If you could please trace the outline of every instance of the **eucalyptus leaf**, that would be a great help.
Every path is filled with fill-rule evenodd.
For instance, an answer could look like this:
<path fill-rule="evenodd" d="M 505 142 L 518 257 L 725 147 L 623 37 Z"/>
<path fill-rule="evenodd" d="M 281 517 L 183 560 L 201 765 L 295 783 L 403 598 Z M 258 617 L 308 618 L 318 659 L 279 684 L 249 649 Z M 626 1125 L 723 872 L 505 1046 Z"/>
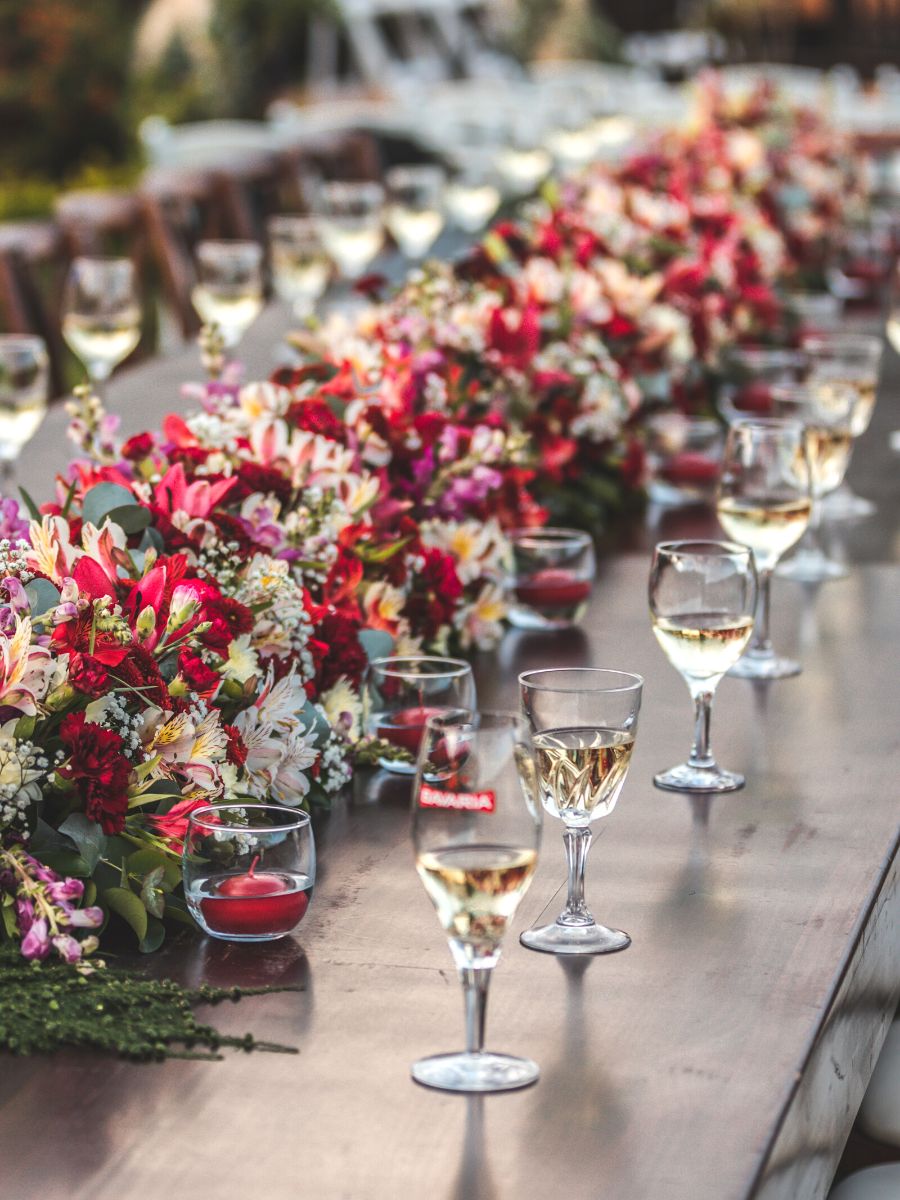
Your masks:
<path fill-rule="evenodd" d="M 71 813 L 59 827 L 60 832 L 71 838 L 77 847 L 81 856 L 92 870 L 99 860 L 105 847 L 106 837 L 99 824 L 89 819 L 84 813 Z"/>
<path fill-rule="evenodd" d="M 32 616 L 40 615 L 57 606 L 60 602 L 60 592 L 49 580 L 39 577 L 30 581 L 25 587 L 25 592 L 29 602 Z"/>
<path fill-rule="evenodd" d="M 155 867 L 143 879 L 140 897 L 149 914 L 161 919 L 165 910 L 165 900 L 163 895 L 162 886 L 164 875 L 164 867 Z"/>
<path fill-rule="evenodd" d="M 89 489 L 85 495 L 82 505 L 82 517 L 85 522 L 90 522 L 98 528 L 102 526 L 105 517 L 123 506 L 139 508 L 138 502 L 129 490 L 117 484 L 107 483 L 100 483 Z"/>
<path fill-rule="evenodd" d="M 142 944 L 148 932 L 148 913 L 140 898 L 128 888 L 122 887 L 109 887 L 102 893 L 102 901 L 107 907 L 125 920 L 135 933 L 138 940 Z"/>
<path fill-rule="evenodd" d="M 163 891 L 170 892 L 177 886 L 181 879 L 181 871 L 177 863 L 152 847 L 145 847 L 134 852 L 127 860 L 127 866 L 130 873 L 140 876 L 145 876 L 149 873 L 159 871 L 159 882 L 154 885 L 160 887 Z"/>
<path fill-rule="evenodd" d="M 164 541 L 158 530 L 151 526 L 144 530 L 142 539 L 139 548 L 145 552 L 151 548 L 159 552 L 163 551 L 165 547 Z"/>
<path fill-rule="evenodd" d="M 145 936 L 140 940 L 139 949 L 141 953 L 154 953 L 162 944 L 165 939 L 165 926 L 156 916 L 150 915 L 147 919 L 147 930 Z"/>
<path fill-rule="evenodd" d="M 314 728 L 317 740 L 320 745 L 325 743 L 331 736 L 331 728 L 327 719 L 321 711 L 313 704 L 307 700 L 300 714 L 306 729 Z"/>
<path fill-rule="evenodd" d="M 173 897 L 168 897 L 166 902 L 165 919 L 168 921 L 173 921 L 191 928 L 196 929 L 197 925 L 186 906 L 180 899 Z"/>
<path fill-rule="evenodd" d="M 121 528 L 128 535 L 140 533 L 148 527 L 152 518 L 151 511 L 138 504 L 132 504 L 119 506 L 106 513 L 106 517 Z"/>
<path fill-rule="evenodd" d="M 395 643 L 392 635 L 385 631 L 373 629 L 364 629 L 358 632 L 358 639 L 370 662 L 377 658 L 390 656 L 393 652 Z"/>

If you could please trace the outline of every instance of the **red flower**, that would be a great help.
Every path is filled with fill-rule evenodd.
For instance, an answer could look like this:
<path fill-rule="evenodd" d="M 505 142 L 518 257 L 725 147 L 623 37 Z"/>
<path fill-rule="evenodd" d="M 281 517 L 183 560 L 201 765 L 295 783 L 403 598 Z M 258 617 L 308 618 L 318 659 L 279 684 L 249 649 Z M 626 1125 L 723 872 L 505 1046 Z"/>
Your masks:
<path fill-rule="evenodd" d="M 84 713 L 71 713 L 64 718 L 60 728 L 60 736 L 69 760 L 58 772 L 63 778 L 74 782 L 87 816 L 100 824 L 106 834 L 115 834 L 123 830 L 127 808 L 127 790 L 131 767 L 124 755 L 124 742 L 120 735 L 99 725 L 87 722 Z"/>
<path fill-rule="evenodd" d="M 359 621 L 344 612 L 334 610 L 326 614 L 316 632 L 316 640 L 326 645 L 325 653 L 317 672 L 317 679 L 320 692 L 326 691 L 342 676 L 346 676 L 354 683 L 359 683 L 369 661 L 358 639 Z"/>
<path fill-rule="evenodd" d="M 143 432 L 127 440 L 121 449 L 123 457 L 132 461 L 140 461 L 148 457 L 154 449 L 154 439 L 152 434 L 148 432 Z"/>
<path fill-rule="evenodd" d="M 213 695 L 221 683 L 221 676 L 206 664 L 201 657 L 184 648 L 179 655 L 179 673 L 190 690 L 207 699 Z"/>
<path fill-rule="evenodd" d="M 104 665 L 93 656 L 75 651 L 70 654 L 68 672 L 68 680 L 75 689 L 90 697 L 95 699 L 104 694 L 108 686 L 108 674 Z"/>
<path fill-rule="evenodd" d="M 226 758 L 228 762 L 235 766 L 243 766 L 248 756 L 248 750 L 239 732 L 234 726 L 225 724 L 223 728 L 227 738 Z"/>
<path fill-rule="evenodd" d="M 190 798 L 176 802 L 167 813 L 153 816 L 152 820 L 157 832 L 169 841 L 173 849 L 180 850 L 186 834 L 190 814 L 198 809 L 208 807 L 210 800 L 202 798 Z M 218 819 L 214 813 L 207 820 L 211 823 L 216 823 Z"/>

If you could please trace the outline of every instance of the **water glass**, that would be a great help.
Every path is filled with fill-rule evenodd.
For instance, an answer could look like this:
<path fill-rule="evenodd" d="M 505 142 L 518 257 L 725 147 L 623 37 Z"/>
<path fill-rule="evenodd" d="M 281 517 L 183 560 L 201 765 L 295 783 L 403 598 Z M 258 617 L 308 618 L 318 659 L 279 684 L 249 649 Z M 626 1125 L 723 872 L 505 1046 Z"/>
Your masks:
<path fill-rule="evenodd" d="M 292 306 L 295 315 L 303 320 L 314 313 L 316 304 L 326 290 L 331 272 L 331 265 L 322 243 L 317 221 L 310 216 L 278 215 L 270 218 L 267 224 L 272 275 L 275 292 L 282 301 Z"/>
<path fill-rule="evenodd" d="M 14 471 L 15 464 L 24 445 L 34 436 L 46 413 L 49 385 L 49 362 L 46 345 L 42 339 L 35 335 L 0 335 L 0 480 L 4 491 L 8 492 Z"/>
<path fill-rule="evenodd" d="M 512 599 L 508 616 L 512 624 L 520 628 L 533 629 L 563 629 L 576 624 L 585 614 L 596 570 L 596 564 L 592 537 L 584 531 L 565 528 L 546 527 L 538 529 L 520 529 L 509 532 L 513 555 L 513 570 L 509 583 Z"/>
<path fill-rule="evenodd" d="M 62 332 L 66 342 L 85 367 L 93 387 L 99 391 L 117 365 L 133 352 L 140 340 L 141 310 L 137 289 L 134 265 L 130 259 L 79 257 L 72 262 L 65 283 L 62 306 Z"/>

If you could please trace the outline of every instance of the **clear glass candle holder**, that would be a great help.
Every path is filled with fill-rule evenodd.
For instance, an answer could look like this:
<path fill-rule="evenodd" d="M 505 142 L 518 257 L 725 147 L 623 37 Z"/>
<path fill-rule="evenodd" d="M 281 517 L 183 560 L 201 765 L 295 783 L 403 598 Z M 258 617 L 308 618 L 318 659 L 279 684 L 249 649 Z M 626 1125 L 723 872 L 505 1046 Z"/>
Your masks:
<path fill-rule="evenodd" d="M 470 664 L 460 659 L 422 655 L 384 657 L 373 660 L 367 670 L 363 691 L 364 726 L 367 734 L 387 742 L 410 755 L 409 759 L 379 758 L 379 766 L 399 774 L 412 775 L 426 723 L 430 718 L 443 717 L 474 710 L 476 703 L 475 682 Z"/>
<path fill-rule="evenodd" d="M 509 584 L 511 596 L 509 619 L 516 627 L 528 629 L 557 629 L 570 627 L 582 619 L 586 610 L 596 572 L 596 564 L 592 537 L 588 533 L 574 529 L 547 527 L 547 528 L 514 530 L 509 535 L 513 551 L 513 569 Z"/>
<path fill-rule="evenodd" d="M 661 414 L 648 423 L 648 457 L 651 476 L 647 493 L 653 503 L 670 507 L 713 501 L 720 472 L 724 433 L 720 421 L 708 418 L 691 418 L 678 413 Z"/>
<path fill-rule="evenodd" d="M 183 850 L 183 875 L 185 896 L 189 910 L 202 929 L 211 936 L 225 940 L 255 942 L 276 940 L 293 932 L 303 919 L 311 901 L 316 871 L 315 846 L 309 815 L 272 804 L 214 804 L 196 810 L 190 815 Z"/>

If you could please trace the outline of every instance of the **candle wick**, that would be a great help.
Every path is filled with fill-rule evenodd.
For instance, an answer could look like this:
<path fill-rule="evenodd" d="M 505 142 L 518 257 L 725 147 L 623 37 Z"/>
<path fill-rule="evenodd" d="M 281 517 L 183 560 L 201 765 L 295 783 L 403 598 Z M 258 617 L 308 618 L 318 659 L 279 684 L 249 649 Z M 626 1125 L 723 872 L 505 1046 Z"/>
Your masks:
<path fill-rule="evenodd" d="M 256 855 L 252 860 L 250 866 L 248 870 L 248 876 L 253 877 L 256 866 L 260 859 L 260 855 Z"/>

